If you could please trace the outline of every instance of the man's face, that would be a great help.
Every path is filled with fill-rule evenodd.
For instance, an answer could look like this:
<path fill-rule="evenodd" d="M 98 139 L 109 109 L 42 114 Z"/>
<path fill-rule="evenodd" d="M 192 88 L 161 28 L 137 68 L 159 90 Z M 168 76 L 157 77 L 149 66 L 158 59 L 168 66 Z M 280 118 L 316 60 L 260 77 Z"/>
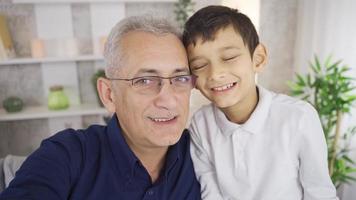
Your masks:
<path fill-rule="evenodd" d="M 151 94 L 144 91 L 139 91 L 132 86 L 132 82 L 128 81 L 112 81 L 113 87 L 114 102 L 116 106 L 116 113 L 128 144 L 132 147 L 144 147 L 148 148 L 165 147 L 176 143 L 179 139 L 186 125 L 189 109 L 189 102 L 191 87 L 187 89 L 178 91 L 165 79 L 162 83 L 161 88 L 158 92 Z M 135 31 L 125 35 L 121 41 L 120 48 L 124 54 L 124 59 L 118 71 L 116 78 L 128 78 L 128 79 L 145 76 L 156 76 L 169 77 L 181 75 L 189 75 L 189 69 L 185 50 L 180 40 L 172 34 L 167 34 L 158 36 L 153 34 L 139 31 Z"/>
<path fill-rule="evenodd" d="M 255 74 L 257 71 L 256 67 L 252 59 L 248 48 L 244 43 L 239 33 L 236 32 L 232 26 L 229 26 L 224 29 L 218 30 L 213 41 L 208 41 L 202 42 L 202 38 L 198 38 L 196 45 L 190 44 L 187 49 L 188 53 L 190 66 L 193 74 L 197 75 L 196 86 L 202 93 L 206 97 L 219 107 L 222 108 L 228 108 L 237 104 L 244 105 L 243 102 L 248 101 L 255 90 Z"/>

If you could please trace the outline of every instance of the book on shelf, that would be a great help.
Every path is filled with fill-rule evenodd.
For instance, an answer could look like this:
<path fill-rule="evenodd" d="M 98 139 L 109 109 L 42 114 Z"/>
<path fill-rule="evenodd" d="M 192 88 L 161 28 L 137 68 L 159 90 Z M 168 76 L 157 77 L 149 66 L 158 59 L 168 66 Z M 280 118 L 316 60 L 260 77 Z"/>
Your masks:
<path fill-rule="evenodd" d="M 0 60 L 3 60 L 15 57 L 15 53 L 13 44 L 12 40 L 8 27 L 7 23 L 6 18 L 4 15 L 0 15 Z"/>
<path fill-rule="evenodd" d="M 0 61 L 3 60 L 7 59 L 7 54 L 5 48 L 1 39 L 0 40 Z"/>

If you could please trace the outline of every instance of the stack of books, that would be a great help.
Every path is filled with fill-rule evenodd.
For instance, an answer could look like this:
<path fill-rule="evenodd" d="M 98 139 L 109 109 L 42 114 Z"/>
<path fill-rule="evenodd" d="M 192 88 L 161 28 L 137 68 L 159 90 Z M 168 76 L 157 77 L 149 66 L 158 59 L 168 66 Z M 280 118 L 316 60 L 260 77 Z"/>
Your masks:
<path fill-rule="evenodd" d="M 1 15 L 0 16 L 0 60 L 4 60 L 15 57 L 15 53 L 13 44 L 12 40 L 7 24 L 5 16 Z"/>

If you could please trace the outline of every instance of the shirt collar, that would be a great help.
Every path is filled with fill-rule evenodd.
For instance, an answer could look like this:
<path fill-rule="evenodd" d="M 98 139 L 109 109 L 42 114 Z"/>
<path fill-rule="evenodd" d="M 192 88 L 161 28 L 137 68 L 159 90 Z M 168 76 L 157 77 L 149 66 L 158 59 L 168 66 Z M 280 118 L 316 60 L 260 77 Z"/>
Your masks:
<path fill-rule="evenodd" d="M 173 168 L 176 163 L 181 159 L 182 155 L 181 143 L 186 140 L 182 140 L 182 138 L 177 142 L 177 143 L 169 147 L 166 157 L 166 159 L 164 169 L 164 174 L 167 179 L 169 174 L 169 173 Z M 181 137 L 187 137 L 187 135 L 190 133 L 186 130 L 185 129 Z"/>
<path fill-rule="evenodd" d="M 122 130 L 119 124 L 118 118 L 117 117 L 115 113 L 107 125 L 107 127 L 106 132 L 108 136 L 109 142 L 116 164 L 117 165 L 119 169 L 118 170 L 123 174 L 133 176 L 134 172 L 135 166 L 138 162 L 139 161 L 135 154 L 132 151 L 126 142 L 122 134 Z M 129 176 L 126 178 L 130 178 Z"/>
<path fill-rule="evenodd" d="M 248 120 L 243 124 L 237 124 L 232 122 L 228 120 L 224 113 L 218 108 L 214 105 L 213 108 L 214 115 L 216 119 L 218 127 L 219 127 L 223 134 L 228 135 L 229 135 L 233 134 L 236 130 L 240 129 L 244 130 L 253 134 L 257 134 L 261 132 L 265 124 L 266 119 L 267 119 L 272 100 L 273 94 L 273 93 L 267 90 L 260 86 L 257 87 L 258 90 L 259 100 L 257 105 L 255 109 Z"/>
<path fill-rule="evenodd" d="M 131 175 L 128 178 L 132 177 L 134 175 L 134 171 L 139 160 L 127 144 L 125 139 L 122 134 L 122 130 L 117 117 L 115 113 L 107 125 L 106 132 L 108 136 L 111 149 L 120 172 L 123 174 Z M 167 178 L 170 171 L 176 163 L 182 156 L 181 147 L 179 147 L 183 144 L 179 144 L 183 141 L 180 139 L 177 144 L 170 146 L 167 153 L 164 168 L 164 173 Z M 185 130 L 181 137 L 187 137 L 187 130 Z M 125 165 L 126 162 L 129 165 Z"/>

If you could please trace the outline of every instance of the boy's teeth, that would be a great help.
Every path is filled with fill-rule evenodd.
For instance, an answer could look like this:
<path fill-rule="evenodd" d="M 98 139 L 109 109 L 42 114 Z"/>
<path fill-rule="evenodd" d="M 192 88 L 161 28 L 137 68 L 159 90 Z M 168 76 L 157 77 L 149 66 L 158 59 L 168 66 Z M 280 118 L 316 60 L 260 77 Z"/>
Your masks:
<path fill-rule="evenodd" d="M 212 88 L 214 89 L 212 90 L 218 91 L 222 91 L 232 87 L 234 84 L 232 83 L 219 87 Z"/>

